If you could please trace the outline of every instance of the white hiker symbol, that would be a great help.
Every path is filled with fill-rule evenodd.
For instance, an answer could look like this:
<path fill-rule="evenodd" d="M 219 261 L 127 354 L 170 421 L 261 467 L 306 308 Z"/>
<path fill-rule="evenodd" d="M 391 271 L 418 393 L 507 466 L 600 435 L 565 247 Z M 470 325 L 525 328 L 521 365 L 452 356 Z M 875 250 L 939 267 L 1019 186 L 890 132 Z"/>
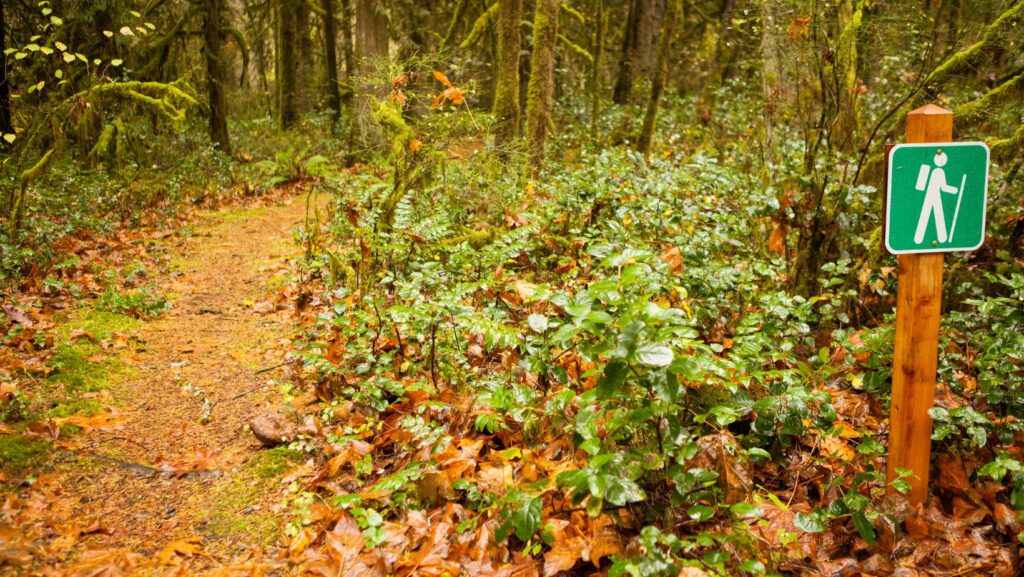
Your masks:
<path fill-rule="evenodd" d="M 920 167 L 916 187 L 917 191 L 925 191 L 925 196 L 914 238 L 915 244 L 921 244 L 924 240 L 929 220 L 934 215 L 938 243 L 945 243 L 952 238 L 954 232 L 962 198 L 962 193 L 966 179 L 965 173 L 960 188 L 947 185 L 944 168 L 949 158 L 940 149 L 936 154 L 934 160 L 935 168 L 925 164 Z M 941 195 L 942 191 L 949 194 L 959 194 L 956 207 L 948 236 L 947 234 Z"/>

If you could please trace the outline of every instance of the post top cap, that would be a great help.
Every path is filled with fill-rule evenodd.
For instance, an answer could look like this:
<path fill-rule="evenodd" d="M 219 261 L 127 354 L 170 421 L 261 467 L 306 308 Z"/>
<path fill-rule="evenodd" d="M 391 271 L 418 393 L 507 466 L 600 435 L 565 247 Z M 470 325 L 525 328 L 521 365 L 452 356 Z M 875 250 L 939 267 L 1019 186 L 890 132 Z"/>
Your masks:
<path fill-rule="evenodd" d="M 953 115 L 952 111 L 933 104 L 927 104 L 908 113 L 908 115 Z"/>

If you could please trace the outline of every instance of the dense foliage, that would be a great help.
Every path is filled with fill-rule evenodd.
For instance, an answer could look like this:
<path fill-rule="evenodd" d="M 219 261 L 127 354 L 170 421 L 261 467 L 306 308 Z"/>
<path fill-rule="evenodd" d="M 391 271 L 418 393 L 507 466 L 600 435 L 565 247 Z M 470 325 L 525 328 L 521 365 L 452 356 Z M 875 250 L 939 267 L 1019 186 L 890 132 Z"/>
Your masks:
<path fill-rule="evenodd" d="M 93 296 L 99 309 L 143 319 L 160 315 L 168 303 L 126 282 L 70 283 L 71 241 L 165 219 L 188 206 L 294 187 L 306 193 L 307 219 L 295 236 L 305 252 L 284 294 L 292 298 L 298 323 L 291 358 L 299 369 L 281 386 L 282 404 L 316 423 L 287 446 L 309 462 L 305 477 L 288 486 L 287 558 L 295 570 L 322 575 L 616 575 L 857 574 L 1014 575 L 1019 564 L 1024 508 L 1024 208 L 1021 88 L 1024 3 L 1012 1 L 881 3 L 859 0 L 484 2 L 250 1 L 54 3 L 6 10 L 6 110 L 0 254 L 2 295 Z M 907 505 L 908 472 L 885 482 L 897 267 L 880 240 L 884 144 L 901 140 L 906 113 L 927 101 L 953 109 L 958 139 L 985 139 L 992 151 L 987 241 L 979 252 L 948 256 L 934 426 L 932 502 L 925 508 Z M 22 382 L 33 370 L 0 369 L 5 419 L 24 429 L 34 400 Z M 31 339 L 10 306 L 2 343 L 9 349 L 51 350 L 44 336 Z"/>

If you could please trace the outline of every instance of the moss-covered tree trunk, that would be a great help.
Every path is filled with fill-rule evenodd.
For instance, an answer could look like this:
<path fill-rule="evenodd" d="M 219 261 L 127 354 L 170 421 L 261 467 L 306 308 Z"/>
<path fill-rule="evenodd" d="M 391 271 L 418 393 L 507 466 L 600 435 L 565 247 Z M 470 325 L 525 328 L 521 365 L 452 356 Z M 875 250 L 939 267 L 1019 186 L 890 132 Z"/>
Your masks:
<path fill-rule="evenodd" d="M 288 129 L 296 122 L 298 114 L 297 102 L 298 98 L 297 83 L 296 39 L 297 33 L 297 5 L 300 0 L 277 0 L 276 61 L 277 100 L 279 125 L 282 130 Z"/>
<path fill-rule="evenodd" d="M 527 130 L 529 167 L 535 176 L 543 165 L 547 132 L 551 119 L 553 94 L 555 51 L 557 39 L 557 27 L 559 12 L 559 0 L 536 0 L 535 13 L 533 23 L 533 47 L 531 55 L 530 77 L 527 90 Z"/>
<path fill-rule="evenodd" d="M 11 134 L 13 131 L 10 102 L 10 88 L 6 58 L 5 56 L 0 63 L 0 131 L 4 134 Z M 6 42 L 7 42 L 6 33 L 7 28 L 6 17 L 4 11 L 4 3 L 0 0 L 0 53 L 4 53 L 7 47 Z M 6 141 L 0 140 L 0 143 L 6 143 Z"/>
<path fill-rule="evenodd" d="M 591 52 L 593 56 L 589 86 L 591 103 L 590 132 L 591 138 L 596 140 L 601 106 L 602 79 L 601 73 L 606 27 L 606 20 L 604 6 L 604 0 L 595 0 L 595 27 Z"/>
<path fill-rule="evenodd" d="M 355 54 L 352 23 L 353 25 L 353 13 L 352 0 L 342 0 L 342 12 L 341 16 L 342 34 L 342 43 L 343 57 L 345 69 L 345 83 L 344 87 L 341 91 L 341 96 L 342 102 L 346 105 L 350 105 L 352 100 L 353 91 L 353 82 L 355 75 Z"/>
<path fill-rule="evenodd" d="M 837 7 L 837 27 L 839 35 L 836 50 L 835 60 L 837 84 L 837 102 L 836 119 L 832 136 L 833 145 L 839 150 L 848 153 L 854 152 L 859 142 L 860 121 L 859 116 L 859 94 L 857 78 L 857 33 L 861 24 L 862 12 L 859 8 L 855 10 L 853 0 L 840 0 Z"/>
<path fill-rule="evenodd" d="M 669 52 L 671 47 L 671 41 L 678 12 L 678 4 L 680 0 L 669 0 L 660 34 L 656 65 L 652 79 L 651 91 L 637 148 L 645 157 L 650 155 L 655 130 L 657 113 L 667 77 L 668 71 Z"/>
<path fill-rule="evenodd" d="M 337 57 L 337 28 L 335 18 L 335 0 L 321 0 L 321 7 L 323 11 L 324 31 L 324 47 L 325 55 L 324 59 L 325 73 L 325 103 L 332 116 L 332 128 L 336 125 L 341 113 L 341 102 L 339 90 L 338 64 Z"/>
<path fill-rule="evenodd" d="M 699 116 L 709 123 L 715 116 L 719 92 L 730 75 L 736 50 L 731 47 L 731 39 L 733 35 L 734 28 L 732 24 L 735 10 L 735 0 L 722 0 L 716 26 L 717 34 L 711 59 L 707 66 L 707 72 L 701 90 L 697 105 Z M 764 35 L 774 34 L 773 30 L 765 29 Z"/>
<path fill-rule="evenodd" d="M 493 110 L 496 122 L 495 133 L 495 146 L 500 147 L 518 136 L 520 131 L 520 78 L 519 71 L 521 43 L 522 0 L 500 0 L 498 11 L 498 42 L 495 99 Z"/>
<path fill-rule="evenodd" d="M 204 37 L 204 52 L 206 65 L 209 106 L 209 130 L 211 139 L 223 153 L 230 155 L 232 151 L 227 124 L 227 105 L 226 92 L 227 76 L 223 53 L 223 41 L 225 25 L 223 17 L 224 0 L 203 0 L 204 14 L 203 29 Z"/>
<path fill-rule="evenodd" d="M 374 110 L 373 101 L 384 97 L 386 88 L 383 83 L 374 77 L 377 61 L 387 57 L 389 52 L 389 40 L 388 19 L 384 4 L 378 0 L 356 0 L 355 21 L 355 49 L 358 62 L 356 69 L 356 82 L 359 94 L 356 106 L 356 125 L 358 141 L 363 146 L 374 145 L 379 138 L 379 131 L 373 116 Z"/>

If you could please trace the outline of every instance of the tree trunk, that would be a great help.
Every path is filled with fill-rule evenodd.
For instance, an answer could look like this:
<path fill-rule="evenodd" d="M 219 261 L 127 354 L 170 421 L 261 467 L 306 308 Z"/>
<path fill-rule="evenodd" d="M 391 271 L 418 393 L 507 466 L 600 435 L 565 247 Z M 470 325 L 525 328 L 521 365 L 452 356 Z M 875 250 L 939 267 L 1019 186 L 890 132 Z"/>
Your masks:
<path fill-rule="evenodd" d="M 669 0 L 661 29 L 657 55 L 657 60 L 652 80 L 651 93 L 637 147 L 638 151 L 646 157 L 650 156 L 659 104 L 664 90 L 664 85 L 667 79 L 669 54 L 675 23 L 679 0 Z"/>
<path fill-rule="evenodd" d="M 764 155 L 768 181 L 773 183 L 776 177 L 775 172 L 775 129 L 777 114 L 780 106 L 788 96 L 788 90 L 793 84 L 788 77 L 783 64 L 782 17 L 776 0 L 766 0 L 762 5 L 761 16 L 764 30 L 761 41 L 762 81 L 764 108 L 763 112 L 764 132 Z"/>
<path fill-rule="evenodd" d="M 355 40 L 358 59 L 356 82 L 359 88 L 359 101 L 357 105 L 356 116 L 359 141 L 364 146 L 372 144 L 379 139 L 379 133 L 372 116 L 372 100 L 384 97 L 384 85 L 374 77 L 375 69 L 375 61 L 387 57 L 389 50 L 389 39 L 388 20 L 385 8 L 379 0 L 356 0 L 356 29 Z"/>
<path fill-rule="evenodd" d="M 0 133 L 5 134 L 11 134 L 14 132 L 13 128 L 10 101 L 10 87 L 7 66 L 7 59 L 5 55 L 1 62 L 2 70 L 0 70 Z M 4 2 L 0 0 L 0 53 L 6 50 L 6 19 L 4 11 Z M 6 141 L 1 141 L 6 147 Z"/>
<path fill-rule="evenodd" d="M 297 111 L 302 112 L 307 111 L 314 107 L 315 96 L 318 91 L 316 89 L 314 55 L 314 44 L 310 33 L 311 25 L 309 0 L 298 0 L 296 15 L 295 55 L 298 68 L 296 73 L 297 81 Z"/>
<path fill-rule="evenodd" d="M 595 7 L 596 27 L 594 33 L 592 50 L 593 60 L 590 79 L 591 103 L 590 134 L 592 140 L 597 140 L 598 124 L 600 113 L 602 85 L 601 68 L 607 23 L 604 8 L 604 0 L 595 0 Z"/>
<path fill-rule="evenodd" d="M 276 70 L 278 114 L 279 126 L 283 131 L 289 128 L 297 121 L 297 102 L 298 98 L 297 85 L 297 62 L 296 57 L 298 0 L 277 0 Z"/>
<path fill-rule="evenodd" d="M 555 52 L 557 37 L 557 27 L 559 12 L 559 0 L 537 0 L 533 24 L 533 47 L 531 57 L 530 77 L 527 90 L 527 130 L 529 167 L 535 176 L 542 169 L 547 132 L 551 119 L 553 92 Z"/>
<path fill-rule="evenodd" d="M 623 38 L 623 46 L 619 69 L 613 93 L 613 101 L 619 104 L 627 103 L 631 94 L 634 79 L 643 76 L 651 71 L 653 55 L 656 50 L 661 23 L 665 10 L 666 0 L 632 0 Z"/>
<path fill-rule="evenodd" d="M 325 102 L 332 116 L 332 130 L 340 119 L 341 105 L 339 90 L 336 29 L 335 16 L 335 5 L 334 0 L 321 0 L 321 7 L 324 13 L 323 17 L 324 23 L 324 47 L 325 53 L 324 64 L 326 69 Z"/>
<path fill-rule="evenodd" d="M 204 12 L 204 46 L 210 114 L 209 115 L 209 129 L 212 142 L 218 145 L 221 152 L 228 155 L 232 153 L 227 124 L 227 107 L 225 89 L 227 83 L 222 44 L 225 25 L 223 20 L 224 0 L 203 0 Z"/>
<path fill-rule="evenodd" d="M 838 83 L 836 89 L 838 94 L 835 127 L 833 131 L 832 142 L 838 150 L 848 153 L 854 152 L 859 141 L 858 134 L 860 129 L 859 118 L 859 105 L 857 75 L 857 34 L 861 19 L 861 10 L 854 10 L 853 0 L 840 0 L 837 7 L 837 26 L 839 35 L 836 50 L 835 66 Z"/>
<path fill-rule="evenodd" d="M 341 93 L 343 102 L 347 105 L 351 104 L 353 89 L 353 81 L 355 74 L 355 53 L 353 43 L 352 20 L 353 18 L 351 0 L 342 0 L 342 29 L 343 51 L 345 70 L 345 86 Z"/>
<path fill-rule="evenodd" d="M 517 137 L 520 131 L 520 82 L 519 71 L 521 43 L 522 0 L 500 0 L 498 18 L 498 43 L 495 98 L 493 112 L 496 120 L 495 135 L 495 146 L 500 147 Z"/>

